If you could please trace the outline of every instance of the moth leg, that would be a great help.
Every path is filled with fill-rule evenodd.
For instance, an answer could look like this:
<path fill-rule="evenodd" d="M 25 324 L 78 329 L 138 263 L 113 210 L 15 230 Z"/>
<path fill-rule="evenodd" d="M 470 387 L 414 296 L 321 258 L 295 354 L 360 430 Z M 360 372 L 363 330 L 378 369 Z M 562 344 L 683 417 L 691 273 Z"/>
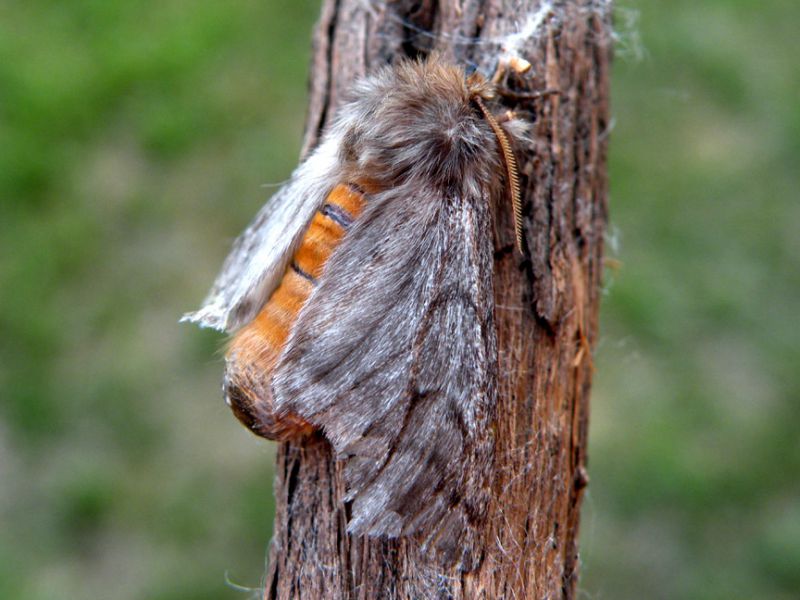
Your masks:
<path fill-rule="evenodd" d="M 523 74 L 529 71 L 532 67 L 531 63 L 519 56 L 515 55 L 505 56 L 499 59 L 497 66 L 491 80 L 494 85 L 498 86 L 503 79 L 504 79 L 510 70 L 518 74 Z"/>
<path fill-rule="evenodd" d="M 560 94 L 560 90 L 554 89 L 548 89 L 536 92 L 523 92 L 510 89 L 507 85 L 503 85 L 509 73 L 513 73 L 517 75 L 523 75 L 531 70 L 532 66 L 530 62 L 517 55 L 499 57 L 494 73 L 491 78 L 491 83 L 494 85 L 495 91 L 498 95 L 517 101 L 538 99 L 552 95 Z"/>
<path fill-rule="evenodd" d="M 518 117 L 515 111 L 510 110 L 506 110 L 506 111 L 499 115 L 495 117 L 498 123 L 503 124 L 511 122 L 516 121 Z"/>

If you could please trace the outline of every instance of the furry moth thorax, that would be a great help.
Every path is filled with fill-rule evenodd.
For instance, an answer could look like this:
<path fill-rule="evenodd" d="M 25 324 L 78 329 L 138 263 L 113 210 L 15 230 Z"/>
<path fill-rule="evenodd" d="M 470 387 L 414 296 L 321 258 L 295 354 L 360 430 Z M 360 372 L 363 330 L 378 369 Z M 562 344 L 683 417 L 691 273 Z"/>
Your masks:
<path fill-rule="evenodd" d="M 494 183 L 502 169 L 496 136 L 480 108 L 482 101 L 494 99 L 494 87 L 479 74 L 467 76 L 462 68 L 432 58 L 425 62 L 405 61 L 393 67 L 386 67 L 356 83 L 334 129 L 341 136 L 341 156 L 345 169 L 345 178 L 361 179 L 366 177 L 380 190 L 407 184 L 430 183 L 440 186 L 443 192 L 452 194 L 473 193 Z"/>

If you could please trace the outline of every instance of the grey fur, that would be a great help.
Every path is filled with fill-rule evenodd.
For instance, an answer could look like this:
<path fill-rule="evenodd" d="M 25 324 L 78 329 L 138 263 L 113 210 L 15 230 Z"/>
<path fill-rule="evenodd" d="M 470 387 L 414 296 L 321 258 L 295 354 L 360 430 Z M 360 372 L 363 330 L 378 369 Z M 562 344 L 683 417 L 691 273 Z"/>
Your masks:
<path fill-rule="evenodd" d="M 277 412 L 293 413 L 322 428 L 345 464 L 349 498 L 353 501 L 349 532 L 393 537 L 421 531 L 424 541 L 450 562 L 471 568 L 478 557 L 464 538 L 484 518 L 489 491 L 494 444 L 491 431 L 495 402 L 496 344 L 493 318 L 492 259 L 488 200 L 487 196 L 443 196 L 440 191 L 402 185 L 375 197 L 365 216 L 329 260 L 324 278 L 302 311 L 274 373 L 273 388 Z"/>
<path fill-rule="evenodd" d="M 418 534 L 427 550 L 468 571 L 479 563 L 478 526 L 484 519 L 490 491 L 494 445 L 491 427 L 496 399 L 496 337 L 493 319 L 491 200 L 503 192 L 496 174 L 500 168 L 497 139 L 472 102 L 462 74 L 454 68 L 428 73 L 424 64 L 384 72 L 361 83 L 356 90 L 357 101 L 346 110 L 371 113 L 349 133 L 347 174 L 355 179 L 368 173 L 383 191 L 370 197 L 365 211 L 330 258 L 321 281 L 301 311 L 273 376 L 273 391 L 277 413 L 297 415 L 322 429 L 345 464 L 345 475 L 352 507 L 350 533 L 390 536 Z"/>

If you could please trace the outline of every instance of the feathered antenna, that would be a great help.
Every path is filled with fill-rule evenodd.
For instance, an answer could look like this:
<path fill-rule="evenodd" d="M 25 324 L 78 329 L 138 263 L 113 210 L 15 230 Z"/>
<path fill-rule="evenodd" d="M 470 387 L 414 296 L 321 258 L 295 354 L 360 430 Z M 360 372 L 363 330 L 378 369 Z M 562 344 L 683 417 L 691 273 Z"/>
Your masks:
<path fill-rule="evenodd" d="M 506 169 L 508 185 L 513 207 L 515 235 L 519 252 L 524 255 L 523 244 L 523 212 L 518 172 L 517 163 L 508 137 L 496 119 L 486 107 L 480 96 L 476 96 L 475 101 L 498 139 Z"/>

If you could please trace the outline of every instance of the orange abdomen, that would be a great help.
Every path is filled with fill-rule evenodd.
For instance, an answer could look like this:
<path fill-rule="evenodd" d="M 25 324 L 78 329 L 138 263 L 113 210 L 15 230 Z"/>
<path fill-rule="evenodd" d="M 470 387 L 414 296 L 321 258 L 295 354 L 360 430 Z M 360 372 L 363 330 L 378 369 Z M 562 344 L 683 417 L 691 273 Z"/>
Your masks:
<path fill-rule="evenodd" d="M 254 320 L 235 335 L 227 351 L 226 398 L 239 419 L 258 434 L 271 439 L 286 439 L 310 430 L 310 425 L 301 421 L 278 423 L 271 419 L 272 400 L 269 382 L 272 370 L 299 312 L 311 293 L 330 255 L 343 238 L 352 222 L 361 212 L 365 203 L 364 195 L 352 185 L 340 184 L 331 191 L 321 209 L 316 212 L 278 286 Z"/>

